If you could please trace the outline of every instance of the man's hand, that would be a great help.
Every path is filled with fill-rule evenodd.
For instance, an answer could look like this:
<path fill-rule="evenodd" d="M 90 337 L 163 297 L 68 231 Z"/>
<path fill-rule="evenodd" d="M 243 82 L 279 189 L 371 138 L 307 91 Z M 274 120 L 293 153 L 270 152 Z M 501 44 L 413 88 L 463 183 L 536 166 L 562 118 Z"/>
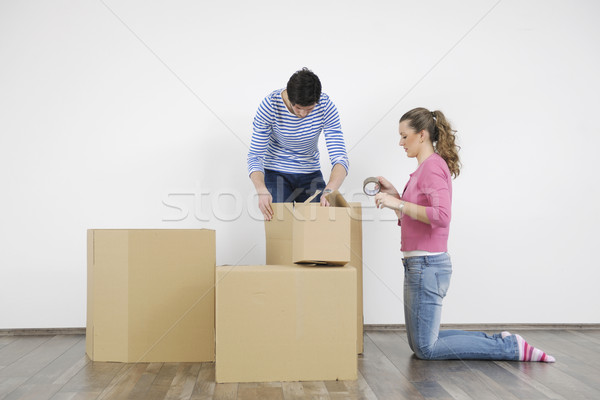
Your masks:
<path fill-rule="evenodd" d="M 260 210 L 263 214 L 264 218 L 268 221 L 272 219 L 273 215 L 273 210 L 271 205 L 272 203 L 272 195 L 268 191 L 264 192 L 258 192 L 259 201 L 258 205 Z"/>
<path fill-rule="evenodd" d="M 332 192 L 331 191 L 327 192 L 324 191 L 321 196 L 320 201 L 320 205 L 322 206 L 329 207 L 330 205 L 329 201 L 327 199 L 327 195 Z"/>
<path fill-rule="evenodd" d="M 251 173 L 250 178 L 254 185 L 259 198 L 258 204 L 259 208 L 263 215 L 266 220 L 271 220 L 273 216 L 273 211 L 271 206 L 272 202 L 272 196 L 265 185 L 264 176 L 264 172 L 260 171 L 255 171 Z"/>

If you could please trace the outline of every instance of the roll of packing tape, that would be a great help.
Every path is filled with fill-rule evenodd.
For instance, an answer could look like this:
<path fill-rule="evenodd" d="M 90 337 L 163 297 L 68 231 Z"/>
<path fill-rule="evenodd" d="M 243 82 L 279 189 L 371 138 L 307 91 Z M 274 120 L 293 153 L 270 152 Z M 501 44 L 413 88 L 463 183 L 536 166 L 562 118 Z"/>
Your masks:
<path fill-rule="evenodd" d="M 363 185 L 363 190 L 366 195 L 373 196 L 380 192 L 380 186 L 378 178 L 374 177 L 369 177 L 364 180 Z"/>

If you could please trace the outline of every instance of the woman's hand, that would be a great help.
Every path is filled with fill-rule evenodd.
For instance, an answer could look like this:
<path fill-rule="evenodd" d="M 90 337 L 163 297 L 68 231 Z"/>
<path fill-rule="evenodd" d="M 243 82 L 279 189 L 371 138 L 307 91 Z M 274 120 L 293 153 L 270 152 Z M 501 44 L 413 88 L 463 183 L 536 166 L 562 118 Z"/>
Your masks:
<path fill-rule="evenodd" d="M 390 182 L 385 178 L 381 176 L 378 176 L 379 183 L 380 189 L 380 193 L 386 193 L 395 197 L 399 200 L 400 196 L 398 192 L 391 182 Z"/>
<path fill-rule="evenodd" d="M 400 205 L 402 204 L 402 200 L 395 196 L 386 192 L 379 192 L 375 197 L 375 201 L 377 208 L 389 208 L 396 211 L 400 210 Z M 396 194 L 397 196 L 397 191 Z"/>

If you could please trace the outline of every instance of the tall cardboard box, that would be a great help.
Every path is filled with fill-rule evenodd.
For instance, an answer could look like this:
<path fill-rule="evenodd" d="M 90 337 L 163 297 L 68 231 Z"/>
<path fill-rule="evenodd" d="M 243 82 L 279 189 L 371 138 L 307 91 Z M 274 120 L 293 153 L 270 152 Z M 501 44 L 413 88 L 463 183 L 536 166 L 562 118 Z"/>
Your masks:
<path fill-rule="evenodd" d="M 363 262 L 362 239 L 362 208 L 360 202 L 351 202 L 349 205 L 351 209 L 351 242 L 350 246 L 351 250 L 351 259 L 349 264 L 357 269 L 357 353 L 361 355 L 364 351 L 364 327 L 363 304 Z"/>
<path fill-rule="evenodd" d="M 336 216 L 349 215 L 349 225 L 341 224 L 335 227 L 336 231 L 321 235 L 316 239 L 310 236 L 306 238 L 302 235 L 298 238 L 299 229 L 294 230 L 294 225 L 303 225 L 305 217 L 295 215 L 294 211 L 298 209 L 299 204 L 289 203 L 273 203 L 274 217 L 271 221 L 265 221 L 266 243 L 266 265 L 288 265 L 296 263 L 299 258 L 293 256 L 294 250 L 299 247 L 306 248 L 317 245 L 325 247 L 342 244 L 350 254 L 344 253 L 344 257 L 349 257 L 349 265 L 356 267 L 357 274 L 357 353 L 362 354 L 364 349 L 363 344 L 363 284 L 362 273 L 363 269 L 362 234 L 362 214 L 361 203 L 357 202 L 348 203 L 337 190 L 328 195 L 328 200 L 333 207 L 321 207 L 317 204 L 311 202 L 309 206 L 323 213 L 315 219 L 316 232 L 320 232 L 319 221 L 329 219 L 329 212 Z M 349 231 L 350 237 L 349 242 L 345 242 L 347 233 L 339 233 L 341 229 Z"/>
<path fill-rule="evenodd" d="M 215 230 L 88 230 L 88 292 L 86 342 L 86 354 L 94 361 L 138 362 L 197 362 L 214 360 L 214 281 L 215 259 Z"/>
<path fill-rule="evenodd" d="M 318 380 L 357 379 L 356 327 L 356 269 L 350 266 L 338 267 L 313 267 L 297 265 L 279 266 L 217 266 L 216 283 L 216 381 L 220 383 L 229 382 L 306 381 Z"/>
<path fill-rule="evenodd" d="M 343 265 L 348 263 L 351 257 L 350 244 L 350 217 L 348 205 L 342 198 L 344 204 L 336 204 L 329 207 L 322 207 L 317 203 L 272 203 L 274 214 L 270 221 L 265 221 L 267 262 L 270 265 L 298 263 L 319 263 L 337 265 Z"/>

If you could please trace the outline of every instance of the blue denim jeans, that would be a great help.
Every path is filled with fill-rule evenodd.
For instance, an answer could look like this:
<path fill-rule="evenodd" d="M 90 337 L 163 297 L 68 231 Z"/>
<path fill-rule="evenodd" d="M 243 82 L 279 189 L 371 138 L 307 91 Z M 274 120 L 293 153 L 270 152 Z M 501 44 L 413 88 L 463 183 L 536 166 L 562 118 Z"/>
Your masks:
<path fill-rule="evenodd" d="M 265 169 L 264 172 L 265 184 L 272 196 L 274 203 L 289 202 L 303 202 L 306 200 L 318 190 L 322 190 L 326 187 L 321 171 L 316 171 L 312 173 L 305 174 L 297 173 L 285 173 L 277 171 Z M 320 194 L 312 201 L 315 202 L 320 201 Z"/>
<path fill-rule="evenodd" d="M 515 336 L 508 336 L 503 339 L 500 334 L 489 335 L 485 333 L 456 330 L 440 330 L 442 301 L 448 290 L 452 272 L 452 267 L 450 257 L 447 253 L 436 255 L 411 257 L 402 259 L 405 271 L 404 286 L 404 304 L 405 320 L 409 344 L 412 350 L 418 358 L 433 360 L 464 359 L 497 360 L 518 360 L 519 356 L 518 344 Z"/>

